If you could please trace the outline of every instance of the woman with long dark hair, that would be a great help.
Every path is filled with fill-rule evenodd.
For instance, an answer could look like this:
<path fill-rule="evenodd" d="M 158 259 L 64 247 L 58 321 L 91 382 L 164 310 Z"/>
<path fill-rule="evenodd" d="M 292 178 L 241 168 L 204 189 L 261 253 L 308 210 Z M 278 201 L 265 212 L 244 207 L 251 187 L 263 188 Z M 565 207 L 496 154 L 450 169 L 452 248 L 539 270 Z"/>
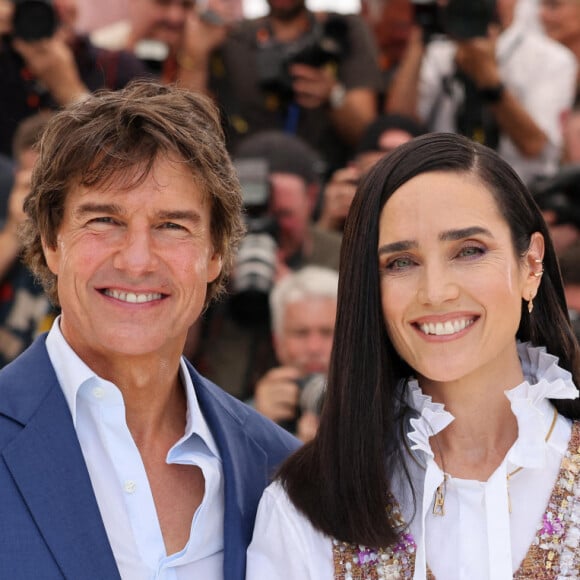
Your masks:
<path fill-rule="evenodd" d="M 392 578 L 489 579 L 564 577 L 580 573 L 580 435 L 578 385 L 580 377 L 579 349 L 570 325 L 556 256 L 541 214 L 522 181 L 495 152 L 454 134 L 430 134 L 406 143 L 376 165 L 360 185 L 347 218 L 342 246 L 336 330 L 326 398 L 317 437 L 288 460 L 262 498 L 248 559 L 247 580 Z"/>

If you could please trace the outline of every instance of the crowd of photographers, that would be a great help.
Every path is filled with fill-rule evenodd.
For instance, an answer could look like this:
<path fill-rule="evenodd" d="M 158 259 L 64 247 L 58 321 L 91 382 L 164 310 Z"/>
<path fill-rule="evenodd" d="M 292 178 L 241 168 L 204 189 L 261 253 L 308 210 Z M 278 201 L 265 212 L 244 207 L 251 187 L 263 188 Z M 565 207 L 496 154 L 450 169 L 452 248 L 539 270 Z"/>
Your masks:
<path fill-rule="evenodd" d="M 303 0 L 268 0 L 268 13 L 261 18 L 242 19 L 241 3 L 227 0 L 127 0 L 127 18 L 84 35 L 76 27 L 80 0 L 0 0 L 0 248 L 9 259 L 0 274 L 0 364 L 5 364 L 27 345 L 51 308 L 31 299 L 28 316 L 16 298 L 19 283 L 35 296 L 34 280 L 27 278 L 18 262 L 17 211 L 26 183 L 29 159 L 13 146 L 26 121 L 75 101 L 100 88 L 119 89 L 135 78 L 151 77 L 203 92 L 219 104 L 229 148 L 242 183 L 248 232 L 241 246 L 228 298 L 210 308 L 202 321 L 191 330 L 186 355 L 208 376 L 240 399 L 251 400 L 258 410 L 294 431 L 301 424 L 303 440 L 315 429 L 315 421 L 300 420 L 300 395 L 311 374 L 324 375 L 335 320 L 319 303 L 336 299 L 327 294 L 338 265 L 342 227 L 359 179 L 376 160 L 407 140 L 428 131 L 456 131 L 499 150 L 531 188 L 549 223 L 562 261 L 572 318 L 580 320 L 578 297 L 580 262 L 580 4 L 573 0 L 362 0 L 360 15 L 310 11 Z M 324 362 L 311 370 L 286 353 L 287 334 L 277 319 L 287 320 L 295 311 L 291 340 L 301 345 L 295 352 L 321 351 Z M 323 298 L 300 279 L 303 271 L 327 290 Z M 321 380 L 313 390 L 319 403 Z M 285 296 L 283 302 L 270 300 L 275 295 Z M 318 403 L 310 401 L 310 415 Z"/>

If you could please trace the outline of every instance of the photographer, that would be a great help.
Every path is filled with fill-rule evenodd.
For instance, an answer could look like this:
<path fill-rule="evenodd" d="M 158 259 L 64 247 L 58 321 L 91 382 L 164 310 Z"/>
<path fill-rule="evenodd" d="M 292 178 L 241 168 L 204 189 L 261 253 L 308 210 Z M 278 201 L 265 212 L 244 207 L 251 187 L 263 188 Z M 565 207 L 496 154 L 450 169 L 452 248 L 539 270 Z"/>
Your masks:
<path fill-rule="evenodd" d="M 276 284 L 270 296 L 273 340 L 278 366 L 271 369 L 260 378 L 255 388 L 253 405 L 259 412 L 293 432 L 303 441 L 307 441 L 314 435 L 318 421 L 316 407 L 322 396 L 318 375 L 327 375 L 336 316 L 338 273 L 333 270 L 313 266 L 309 266 L 289 274 Z M 309 408 L 304 407 L 309 394 L 314 389 L 314 400 Z"/>
<path fill-rule="evenodd" d="M 547 178 L 537 178 L 530 183 L 530 189 L 549 227 L 552 240 L 556 253 L 560 256 L 574 245 L 580 243 L 580 163 L 563 165 L 555 175 Z"/>
<path fill-rule="evenodd" d="M 266 162 L 268 169 L 264 179 L 269 194 L 262 217 L 274 221 L 276 232 L 270 230 L 259 233 L 251 223 L 238 251 L 227 298 L 212 306 L 205 315 L 200 335 L 188 354 L 212 381 L 217 382 L 231 394 L 243 400 L 252 395 L 257 380 L 276 363 L 271 334 L 271 326 L 268 298 L 274 283 L 289 273 L 310 264 L 338 270 L 341 237 L 338 233 L 321 230 L 312 224 L 313 210 L 320 191 L 320 160 L 313 149 L 297 137 L 274 131 L 266 131 L 249 137 L 241 143 L 234 156 L 235 162 L 260 160 Z M 248 195 L 259 187 L 256 181 L 251 183 L 240 174 L 246 214 L 250 213 Z M 253 222 L 259 218 L 253 211 Z"/>
<path fill-rule="evenodd" d="M 19 122 L 39 110 L 60 107 L 82 98 L 88 93 L 100 88 L 118 89 L 126 85 L 132 78 L 146 74 L 143 65 L 129 53 L 105 51 L 94 47 L 86 37 L 76 33 L 74 27 L 77 16 L 76 0 L 13 0 L 3 5 L 8 11 L 4 32 L 0 39 L 0 108 L 2 115 L 0 126 L 0 153 L 10 155 L 12 137 Z"/>
<path fill-rule="evenodd" d="M 334 169 L 344 164 L 367 124 L 375 118 L 380 80 L 376 48 L 372 35 L 361 17 L 353 15 L 321 14 L 309 11 L 302 0 L 268 0 L 269 14 L 265 17 L 241 22 L 231 30 L 221 48 L 212 55 L 209 90 L 215 96 L 228 118 L 232 150 L 246 136 L 265 129 L 278 129 L 297 135 L 314 147 Z"/>
<path fill-rule="evenodd" d="M 450 0 L 444 10 L 435 2 L 415 3 L 419 25 L 412 33 L 406 53 L 392 86 L 387 111 L 415 115 L 433 131 L 458 132 L 496 149 L 527 182 L 535 175 L 549 175 L 557 169 L 562 147 L 560 116 L 572 105 L 575 90 L 576 64 L 573 56 L 565 47 L 513 20 L 516 0 L 497 0 L 495 8 L 489 0 L 479 0 L 467 3 L 460 0 Z"/>

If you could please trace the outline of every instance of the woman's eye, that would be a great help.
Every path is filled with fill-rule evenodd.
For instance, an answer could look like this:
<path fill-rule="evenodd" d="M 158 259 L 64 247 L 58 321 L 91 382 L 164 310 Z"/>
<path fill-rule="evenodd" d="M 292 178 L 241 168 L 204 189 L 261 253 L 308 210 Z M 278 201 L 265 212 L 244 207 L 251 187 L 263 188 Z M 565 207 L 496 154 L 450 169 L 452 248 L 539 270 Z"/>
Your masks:
<path fill-rule="evenodd" d="M 461 249 L 458 255 L 459 257 L 463 257 L 468 258 L 476 257 L 485 253 L 484 248 L 477 246 L 468 246 Z"/>
<path fill-rule="evenodd" d="M 400 258 L 395 258 L 389 261 L 386 265 L 386 270 L 400 270 L 405 269 L 412 266 L 413 262 L 410 258 L 406 257 L 398 257 Z"/>

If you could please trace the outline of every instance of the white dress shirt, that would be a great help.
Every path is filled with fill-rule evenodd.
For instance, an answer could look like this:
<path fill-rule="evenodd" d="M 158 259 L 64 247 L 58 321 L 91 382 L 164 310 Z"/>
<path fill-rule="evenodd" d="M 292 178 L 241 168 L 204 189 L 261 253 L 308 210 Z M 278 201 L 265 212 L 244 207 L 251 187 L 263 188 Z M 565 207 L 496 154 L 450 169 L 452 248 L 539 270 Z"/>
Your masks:
<path fill-rule="evenodd" d="M 126 425 L 124 401 L 120 391 L 114 384 L 99 377 L 78 357 L 62 335 L 57 318 L 47 338 L 46 344 L 49 356 L 68 404 L 104 524 L 121 577 L 125 580 L 190 580 L 194 578 L 210 580 L 223 578 L 223 537 L 224 515 L 223 472 L 218 449 L 200 409 L 189 373 L 181 360 L 181 379 L 187 395 L 187 414 L 185 433 L 168 452 L 167 463 L 195 465 L 201 469 L 205 480 L 205 490 L 203 499 L 193 518 L 189 539 L 185 547 L 178 553 L 167 555 L 147 475 L 139 451 Z"/>
<path fill-rule="evenodd" d="M 445 516 L 432 515 L 436 488 L 443 482 L 444 474 L 434 461 L 429 438 L 449 425 L 454 420 L 452 415 L 421 392 L 416 382 L 412 381 L 407 391 L 408 401 L 420 416 L 411 420 L 408 445 L 418 462 L 410 461 L 408 465 L 416 495 L 416 513 L 404 486 L 393 483 L 393 489 L 417 546 L 414 580 L 424 580 L 427 562 L 436 578 L 443 580 L 510 580 L 528 551 L 544 513 L 571 435 L 571 421 L 558 415 L 549 440 L 545 441 L 554 417 L 554 408 L 548 399 L 573 399 L 579 395 L 570 374 L 557 366 L 557 359 L 541 349 L 521 343 L 518 348 L 525 379 L 520 386 L 505 392 L 518 423 L 518 438 L 496 471 L 486 482 L 448 478 L 445 493 Z M 303 514 L 297 511 L 279 483 L 275 482 L 266 489 L 260 503 L 253 539 L 248 551 L 247 580 L 331 580 L 334 576 L 332 540 L 314 528 Z M 523 468 L 511 479 L 508 491 L 506 475 L 519 467 Z M 345 505 L 344 509 L 357 509 L 354 505 Z M 508 493 L 512 508 L 509 512 Z"/>

